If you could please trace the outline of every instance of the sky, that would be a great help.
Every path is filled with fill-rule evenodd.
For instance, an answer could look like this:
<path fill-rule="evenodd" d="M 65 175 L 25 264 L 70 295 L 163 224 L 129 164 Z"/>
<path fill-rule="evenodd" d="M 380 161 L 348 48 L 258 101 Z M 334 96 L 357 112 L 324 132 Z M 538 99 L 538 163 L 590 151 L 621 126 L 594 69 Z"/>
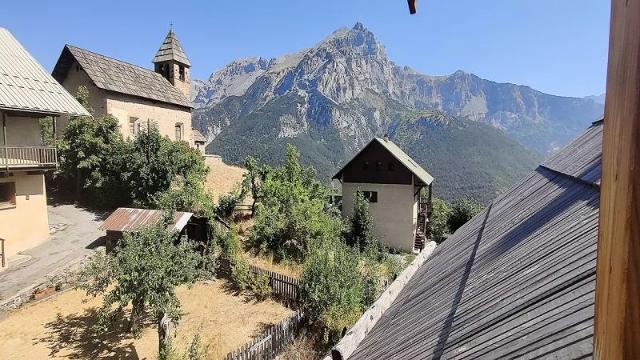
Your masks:
<path fill-rule="evenodd" d="M 603 94 L 605 87 L 610 9 L 609 0 L 418 0 L 418 15 L 409 15 L 406 0 L 210 0 L 206 1 L 88 0 L 46 1 L 4 0 L 0 12 L 0 26 L 7 28 L 47 70 L 51 71 L 63 47 L 67 43 L 148 68 L 171 23 L 178 38 L 191 61 L 193 78 L 206 79 L 212 72 L 239 57 L 258 56 L 269 58 L 311 47 L 338 28 L 361 22 L 384 44 L 390 59 L 399 65 L 407 65 L 425 74 L 436 75 L 450 74 L 460 69 L 490 80 L 527 85 L 544 92 L 565 96 L 582 96 Z"/>

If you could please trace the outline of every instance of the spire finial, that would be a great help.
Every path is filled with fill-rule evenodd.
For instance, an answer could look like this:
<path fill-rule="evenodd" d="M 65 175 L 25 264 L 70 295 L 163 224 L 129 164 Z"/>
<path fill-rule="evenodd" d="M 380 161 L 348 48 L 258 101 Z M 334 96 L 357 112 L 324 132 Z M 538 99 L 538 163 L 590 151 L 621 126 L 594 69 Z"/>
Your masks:
<path fill-rule="evenodd" d="M 170 23 L 170 27 L 169 32 L 172 33 L 173 31 L 172 32 L 173 27 L 173 23 Z"/>

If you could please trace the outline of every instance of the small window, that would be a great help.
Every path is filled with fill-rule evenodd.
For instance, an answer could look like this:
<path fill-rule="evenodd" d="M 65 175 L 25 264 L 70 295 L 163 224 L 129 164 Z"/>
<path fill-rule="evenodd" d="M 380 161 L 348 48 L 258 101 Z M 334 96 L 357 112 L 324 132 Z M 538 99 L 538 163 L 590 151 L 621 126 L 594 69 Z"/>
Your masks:
<path fill-rule="evenodd" d="M 179 78 L 181 81 L 185 81 L 185 70 L 184 66 L 180 65 L 179 68 Z"/>
<path fill-rule="evenodd" d="M 361 191 L 361 192 L 364 196 L 364 198 L 368 200 L 369 203 L 377 203 L 378 201 L 378 195 L 377 191 Z"/>
<path fill-rule="evenodd" d="M 177 123 L 175 126 L 175 139 L 176 141 L 180 141 L 183 140 L 183 126 L 181 123 Z"/>
<path fill-rule="evenodd" d="M 369 162 L 365 161 L 364 163 L 363 161 L 363 170 L 368 170 L 369 168 Z"/>
<path fill-rule="evenodd" d="M 16 205 L 16 201 L 15 184 L 14 182 L 5 182 L 0 184 L 0 208 L 8 207 L 12 207 Z"/>
<path fill-rule="evenodd" d="M 137 136 L 141 131 L 141 125 L 139 119 L 136 117 L 130 117 L 129 120 L 129 134 L 133 137 Z"/>
<path fill-rule="evenodd" d="M 376 163 L 376 171 L 381 171 L 383 168 L 383 163 L 379 161 L 377 162 Z"/>

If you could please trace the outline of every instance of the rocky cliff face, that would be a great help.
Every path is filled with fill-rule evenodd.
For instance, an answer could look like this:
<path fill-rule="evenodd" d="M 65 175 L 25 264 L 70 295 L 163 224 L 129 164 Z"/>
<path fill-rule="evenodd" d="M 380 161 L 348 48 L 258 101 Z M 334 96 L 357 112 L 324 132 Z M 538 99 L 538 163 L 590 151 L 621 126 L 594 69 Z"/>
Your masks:
<path fill-rule="evenodd" d="M 209 152 L 222 154 L 238 162 L 243 155 L 259 155 L 269 161 L 278 161 L 280 148 L 287 142 L 295 143 L 325 178 L 373 137 L 388 133 L 392 135 L 409 124 L 427 140 L 432 135 L 424 129 L 433 129 L 433 116 L 425 116 L 424 111 L 438 118 L 456 118 L 457 127 L 439 127 L 437 133 L 446 138 L 456 129 L 468 129 L 457 133 L 463 137 L 483 135 L 498 139 L 496 145 L 520 146 L 505 135 L 530 148 L 545 153 L 566 143 L 602 113 L 602 106 L 591 99 L 568 98 L 544 94 L 525 86 L 497 83 L 460 71 L 444 76 L 432 76 L 421 74 L 408 67 L 397 66 L 388 59 L 384 47 L 365 26 L 359 23 L 352 28 L 339 29 L 312 48 L 269 60 L 258 58 L 237 60 L 211 75 L 208 81 L 198 84 L 195 99 L 194 124 L 211 142 L 207 148 Z M 535 165 L 534 156 L 521 146 L 507 162 L 512 165 L 521 162 L 527 170 Z M 431 146 L 413 139 L 406 144 L 412 148 Z M 519 170 L 506 177 L 512 180 L 522 174 Z M 480 155 L 490 162 L 490 151 Z M 456 150 L 439 141 L 447 150 Z M 459 141 L 456 146 L 462 146 L 465 141 Z"/>

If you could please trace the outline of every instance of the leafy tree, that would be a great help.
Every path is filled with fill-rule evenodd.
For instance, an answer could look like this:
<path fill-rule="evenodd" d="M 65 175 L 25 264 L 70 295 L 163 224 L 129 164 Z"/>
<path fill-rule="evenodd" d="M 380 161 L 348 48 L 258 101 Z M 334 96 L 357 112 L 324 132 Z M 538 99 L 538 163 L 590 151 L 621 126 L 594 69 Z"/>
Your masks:
<path fill-rule="evenodd" d="M 374 224 L 369 212 L 369 204 L 362 192 L 358 191 L 354 199 L 353 213 L 349 221 L 350 228 L 346 235 L 346 241 L 349 246 L 358 248 L 361 252 L 377 243 L 374 233 Z"/>
<path fill-rule="evenodd" d="M 449 232 L 448 221 L 452 214 L 452 209 L 443 200 L 435 197 L 432 201 L 432 210 L 431 217 L 428 224 L 429 228 L 429 232 L 433 240 L 439 243 L 445 239 L 445 235 Z"/>
<path fill-rule="evenodd" d="M 477 214 L 482 211 L 485 205 L 475 200 L 467 197 L 460 200 L 456 202 L 453 206 L 451 210 L 451 214 L 448 220 L 448 225 L 450 232 L 454 232 Z"/>
<path fill-rule="evenodd" d="M 128 150 L 120 132 L 118 122 L 114 117 L 109 115 L 95 119 L 88 117 L 71 117 L 62 139 L 59 143 L 60 173 L 63 178 L 74 185 L 76 198 L 80 199 L 84 195 L 98 205 L 107 206 L 122 200 L 126 194 L 118 177 L 123 165 L 122 161 L 125 154 Z M 88 105 L 88 92 L 85 87 L 80 86 L 78 90 L 77 98 L 81 104 L 92 111 Z"/>
<path fill-rule="evenodd" d="M 304 260 L 311 243 L 325 239 L 334 239 L 339 237 L 342 230 L 342 222 L 337 213 L 326 205 L 328 190 L 315 179 L 315 172 L 311 168 L 305 169 L 300 165 L 299 154 L 295 147 L 288 145 L 285 164 L 269 172 L 260 186 L 259 195 L 260 202 L 257 207 L 255 223 L 250 236 L 254 244 L 263 250 L 271 251 L 279 259 L 288 258 L 298 261 Z"/>
<path fill-rule="evenodd" d="M 132 150 L 125 162 L 127 169 L 125 179 L 130 189 L 131 197 L 139 203 L 144 204 L 153 203 L 154 196 L 169 189 L 174 179 L 179 176 L 193 183 L 203 182 L 208 170 L 201 155 L 196 149 L 190 148 L 186 142 L 174 142 L 161 136 L 156 126 L 151 126 L 147 131 L 138 135 L 133 143 Z"/>
<path fill-rule="evenodd" d="M 117 248 L 114 256 L 95 255 L 80 273 L 80 288 L 85 289 L 89 295 L 104 294 L 103 306 L 100 311 L 101 324 L 105 324 L 125 307 L 131 304 L 130 326 L 129 330 L 138 335 L 141 318 L 147 309 L 158 322 L 159 336 L 167 318 L 176 324 L 181 317 L 179 300 L 176 295 L 175 288 L 180 285 L 193 283 L 202 273 L 199 267 L 201 256 L 194 249 L 194 243 L 183 241 L 174 245 L 174 235 L 166 230 L 168 219 L 157 225 L 132 234 L 127 233 Z M 166 345 L 161 335 L 160 350 Z"/>
<path fill-rule="evenodd" d="M 321 242 L 314 244 L 305 263 L 300 284 L 300 289 L 303 309 L 309 318 L 325 330 L 325 340 L 333 341 L 340 337 L 342 331 L 352 325 L 361 315 L 363 300 L 363 280 L 360 274 L 359 261 L 356 251 L 352 249 L 342 242 L 334 239 Z"/>
<path fill-rule="evenodd" d="M 257 203 L 259 198 L 259 184 L 264 181 L 271 169 L 270 167 L 263 165 L 258 164 L 257 160 L 250 156 L 245 159 L 244 166 L 247 172 L 244 174 L 242 187 L 246 190 L 244 191 L 250 191 L 252 198 L 252 209 L 251 216 L 255 216 L 256 208 Z"/>

